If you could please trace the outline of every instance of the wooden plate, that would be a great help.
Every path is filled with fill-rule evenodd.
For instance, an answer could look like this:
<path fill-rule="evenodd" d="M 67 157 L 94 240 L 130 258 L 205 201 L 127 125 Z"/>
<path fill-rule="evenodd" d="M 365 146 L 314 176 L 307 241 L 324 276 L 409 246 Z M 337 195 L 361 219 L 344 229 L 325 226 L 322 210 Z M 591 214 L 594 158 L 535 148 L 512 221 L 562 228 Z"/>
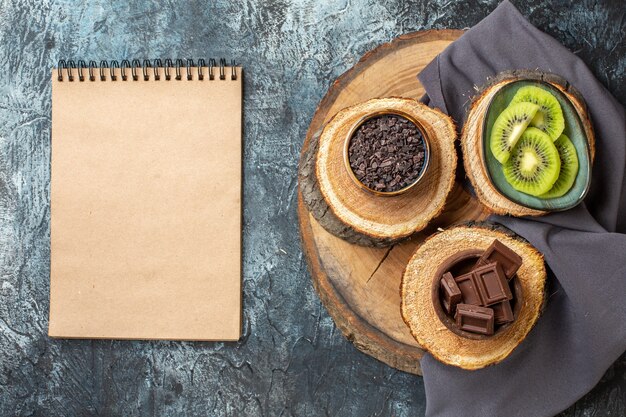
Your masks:
<path fill-rule="evenodd" d="M 443 363 L 469 370 L 479 369 L 502 361 L 518 346 L 535 324 L 544 305 L 546 273 L 543 256 L 528 242 L 509 231 L 498 226 L 476 225 L 455 227 L 434 235 L 421 245 L 407 265 L 402 284 L 402 313 L 413 334 L 432 355 Z M 523 258 L 523 262 L 515 277 L 517 301 L 521 301 L 516 306 L 515 321 L 498 329 L 494 335 L 488 337 L 469 334 L 453 330 L 439 319 L 434 299 L 439 300 L 438 294 L 434 298 L 433 291 L 438 289 L 441 265 L 448 259 L 462 251 L 472 250 L 474 254 L 483 252 L 496 238 Z"/>
<path fill-rule="evenodd" d="M 405 242 L 386 248 L 369 248 L 351 244 L 326 232 L 306 210 L 299 191 L 298 212 L 303 251 L 310 269 L 314 286 L 332 318 L 345 336 L 360 350 L 398 369 L 415 374 L 421 374 L 419 361 L 423 353 L 401 317 L 400 285 L 404 269 L 419 244 L 439 227 L 444 228 L 463 222 L 485 218 L 488 212 L 457 183 L 447 200 L 442 214 L 424 230 Z M 343 108 L 377 97 L 401 96 L 418 99 L 423 96 L 424 91 L 416 76 L 436 55 L 463 33 L 460 29 L 407 33 L 369 52 L 352 68 L 335 81 L 319 105 L 309 127 L 301 155 L 306 153 L 312 137 L 330 118 Z"/>
<path fill-rule="evenodd" d="M 373 247 L 385 247 L 403 240 L 417 231 L 423 230 L 433 218 L 440 214 L 447 198 L 454 185 L 456 168 L 458 159 L 455 150 L 456 130 L 452 119 L 437 110 L 433 109 L 414 99 L 402 97 L 391 97 L 368 100 L 341 110 L 325 125 L 320 134 L 313 134 L 306 153 L 301 157 L 298 177 L 299 189 L 308 210 L 324 229 L 348 242 Z M 381 196 L 365 190 L 350 177 L 351 172 L 345 161 L 346 143 L 351 131 L 362 118 L 381 111 L 400 113 L 413 120 L 423 128 L 429 144 L 430 153 L 428 170 L 423 180 L 403 193 L 391 196 Z"/>
<path fill-rule="evenodd" d="M 485 127 L 485 116 L 493 98 L 497 95 L 501 89 L 521 80 L 532 80 L 548 84 L 564 96 L 575 111 L 584 130 L 584 135 L 588 152 L 589 168 L 591 168 L 595 152 L 595 137 L 591 121 L 581 94 L 570 84 L 564 79 L 558 75 L 531 70 L 514 70 L 502 72 L 487 81 L 474 98 L 467 113 L 461 136 L 461 142 L 464 170 L 472 185 L 478 199 L 494 213 L 503 215 L 524 216 L 540 216 L 548 213 L 548 207 L 541 209 L 532 208 L 518 203 L 504 195 L 491 180 L 490 175 L 487 171 L 483 141 L 483 131 Z M 583 139 L 579 137 L 579 147 Z"/>
<path fill-rule="evenodd" d="M 500 193 L 512 201 L 523 206 L 533 209 L 547 211 L 560 211 L 569 209 L 580 203 L 587 193 L 591 179 L 591 165 L 589 143 L 580 117 L 568 98 L 559 90 L 547 82 L 532 80 L 520 80 L 508 84 L 498 91 L 490 103 L 485 120 L 483 139 L 483 149 L 487 173 L 495 187 Z M 579 171 L 572 188 L 564 195 L 558 198 L 544 199 L 532 196 L 515 190 L 505 179 L 501 165 L 492 154 L 489 142 L 493 125 L 498 115 L 506 108 L 517 91 L 521 88 L 530 85 L 535 86 L 548 91 L 554 95 L 561 106 L 565 120 L 565 128 L 563 133 L 569 137 L 576 149 L 579 162 Z"/>

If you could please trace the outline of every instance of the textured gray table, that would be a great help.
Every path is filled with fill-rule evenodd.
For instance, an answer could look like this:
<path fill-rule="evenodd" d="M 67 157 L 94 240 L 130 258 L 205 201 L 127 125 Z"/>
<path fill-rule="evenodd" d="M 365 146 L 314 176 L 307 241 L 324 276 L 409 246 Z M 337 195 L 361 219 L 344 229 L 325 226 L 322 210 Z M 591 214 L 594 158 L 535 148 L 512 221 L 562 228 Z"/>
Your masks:
<path fill-rule="evenodd" d="M 403 1 L 343 0 L 324 3 L 312 0 L 181 2 L 170 1 L 0 1 L 0 416 L 86 416 L 90 415 L 333 416 L 413 416 L 425 413 L 423 379 L 396 371 L 358 352 L 337 330 L 314 293 L 299 246 L 296 216 L 296 171 L 299 151 L 309 120 L 330 83 L 369 49 L 404 32 L 433 28 L 463 28 L 475 24 L 495 7 L 496 1 Z M 49 250 L 50 69 L 60 58 L 91 59 L 235 57 L 245 68 L 244 337 L 237 344 L 52 340 L 47 337 Z M 571 7 L 568 0 L 516 2 L 525 15 L 584 59 L 621 102 L 626 103 L 626 7 L 622 0 L 609 1 L 591 0 Z M 626 416 L 626 357 L 622 357 L 592 392 L 567 411 L 564 416 Z"/>

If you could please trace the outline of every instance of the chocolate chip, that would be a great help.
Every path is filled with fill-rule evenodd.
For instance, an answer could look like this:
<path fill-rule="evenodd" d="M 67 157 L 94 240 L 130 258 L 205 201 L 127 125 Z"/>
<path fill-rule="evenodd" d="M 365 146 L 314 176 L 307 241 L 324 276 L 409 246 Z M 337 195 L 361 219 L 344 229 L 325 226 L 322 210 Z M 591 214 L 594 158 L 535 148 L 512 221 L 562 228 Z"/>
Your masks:
<path fill-rule="evenodd" d="M 417 126 L 402 116 L 391 114 L 373 117 L 367 120 L 355 131 L 351 139 L 348 150 L 348 158 L 352 169 L 358 180 L 368 188 L 384 192 L 393 192 L 404 188 L 412 184 L 421 172 L 425 161 L 425 145 L 423 136 Z"/>

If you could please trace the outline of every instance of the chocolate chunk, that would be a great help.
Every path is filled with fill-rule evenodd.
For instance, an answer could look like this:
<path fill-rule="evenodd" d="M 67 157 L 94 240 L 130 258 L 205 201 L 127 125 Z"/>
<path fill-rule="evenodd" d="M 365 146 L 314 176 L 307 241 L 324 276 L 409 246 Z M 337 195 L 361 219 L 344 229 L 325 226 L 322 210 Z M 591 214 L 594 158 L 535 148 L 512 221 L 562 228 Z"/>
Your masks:
<path fill-rule="evenodd" d="M 446 310 L 449 314 L 453 314 L 456 308 L 456 305 L 462 301 L 462 296 L 461 291 L 455 281 L 451 273 L 447 272 L 442 276 L 441 281 L 441 287 L 443 294 L 443 304 Z"/>
<path fill-rule="evenodd" d="M 405 188 L 414 183 L 424 167 L 426 146 L 421 132 L 416 125 L 401 116 L 393 114 L 371 117 L 365 121 L 357 128 L 353 134 L 348 147 L 348 159 L 352 170 L 358 180 L 368 188 L 384 192 L 392 192 Z M 407 138 L 413 138 L 410 142 Z"/>
<path fill-rule="evenodd" d="M 458 304 L 455 316 L 456 322 L 460 329 L 470 332 L 488 335 L 492 335 L 494 332 L 494 311 L 490 308 L 464 304 Z"/>
<path fill-rule="evenodd" d="M 503 324 L 508 323 L 514 321 L 514 315 L 511 306 L 510 301 L 505 301 L 491 306 L 494 312 L 494 316 L 495 324 Z"/>
<path fill-rule="evenodd" d="M 474 278 L 475 285 L 479 293 L 483 306 L 489 306 L 503 301 L 512 299 L 512 294 L 506 277 L 499 263 L 493 263 L 488 265 L 477 268 L 472 271 Z"/>
<path fill-rule="evenodd" d="M 472 272 L 454 278 L 462 294 L 463 303 L 467 304 L 478 305 L 482 305 L 482 301 L 476 285 L 475 280 Z"/>
<path fill-rule="evenodd" d="M 506 276 L 506 278 L 510 280 L 515 274 L 522 264 L 522 259 L 518 254 L 498 240 L 494 240 L 494 241 L 478 260 L 476 264 L 476 267 L 487 265 L 495 262 L 499 263 Z"/>

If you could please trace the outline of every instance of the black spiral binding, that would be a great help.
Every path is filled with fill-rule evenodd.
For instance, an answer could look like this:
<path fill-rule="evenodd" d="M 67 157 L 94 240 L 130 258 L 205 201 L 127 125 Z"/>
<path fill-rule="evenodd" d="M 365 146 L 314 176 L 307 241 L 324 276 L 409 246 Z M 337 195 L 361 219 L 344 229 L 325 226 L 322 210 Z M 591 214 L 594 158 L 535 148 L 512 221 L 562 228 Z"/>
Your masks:
<path fill-rule="evenodd" d="M 127 60 L 118 61 L 114 60 L 109 61 L 103 60 L 98 64 L 92 60 L 87 63 L 82 60 L 75 61 L 71 60 L 59 60 L 57 70 L 57 79 L 61 82 L 66 79 L 70 82 L 75 81 L 75 74 L 77 74 L 79 82 L 90 81 L 119 81 L 115 71 L 119 68 L 119 75 L 122 81 L 139 81 L 139 69 L 144 81 L 149 81 L 151 77 L 149 69 L 152 68 L 152 78 L 155 82 L 163 79 L 167 81 L 172 80 L 171 70 L 174 69 L 174 80 L 183 80 L 182 73 L 183 66 L 186 70 L 186 80 L 193 80 L 194 67 L 197 72 L 197 79 L 201 81 L 206 79 L 215 80 L 214 68 L 219 68 L 219 80 L 226 80 L 227 61 L 221 58 L 218 65 L 215 59 L 208 59 L 208 78 L 204 75 L 203 68 L 207 66 L 205 59 L 199 59 L 196 64 L 193 59 L 182 60 L 177 58 L 174 62 L 170 59 L 156 59 L 152 60 L 146 59 L 142 61 L 135 59 L 131 61 Z M 230 70 L 230 80 L 237 80 L 238 75 L 235 60 L 231 60 Z M 100 77 L 95 77 L 95 71 L 98 67 Z M 164 73 L 162 79 L 160 71 L 161 67 Z M 109 73 L 107 78 L 107 68 Z"/>

